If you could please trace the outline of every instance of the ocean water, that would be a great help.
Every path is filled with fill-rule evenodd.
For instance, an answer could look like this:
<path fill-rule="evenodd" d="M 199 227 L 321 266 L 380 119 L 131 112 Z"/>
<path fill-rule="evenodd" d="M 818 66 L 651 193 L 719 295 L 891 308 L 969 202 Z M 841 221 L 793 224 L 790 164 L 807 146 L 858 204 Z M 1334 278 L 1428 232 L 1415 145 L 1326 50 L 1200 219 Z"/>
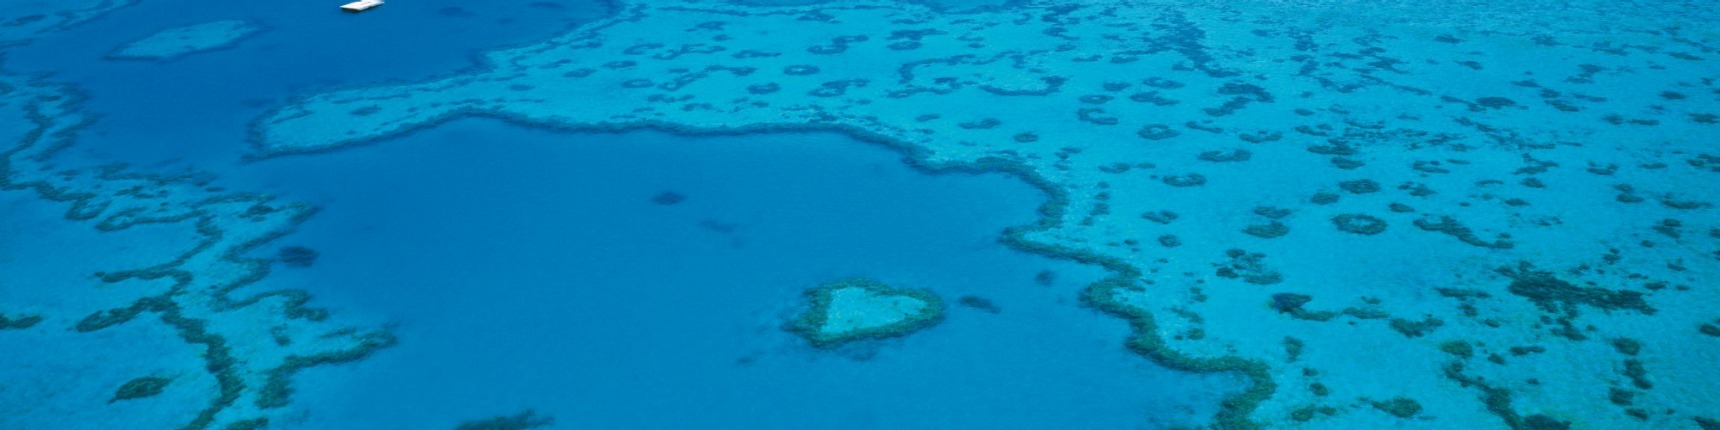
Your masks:
<path fill-rule="evenodd" d="M 790 428 L 813 421 L 835 429 L 932 425 L 941 427 L 1044 428 L 1079 419 L 1114 428 L 1199 423 L 1239 380 L 1177 373 L 1140 359 L 1117 343 L 1128 327 L 1081 308 L 1076 292 L 1102 275 L 1092 268 L 1014 251 L 996 241 L 998 230 L 1033 220 L 1039 192 L 1000 174 L 931 176 L 908 169 L 895 152 L 829 133 L 693 138 L 656 133 L 560 134 L 523 129 L 491 121 L 455 123 L 390 144 L 329 155 L 258 163 L 256 188 L 294 195 L 328 209 L 306 224 L 281 244 L 315 248 L 323 254 L 316 266 L 280 273 L 279 286 L 303 286 L 338 309 L 375 313 L 397 323 L 402 345 L 368 362 L 304 373 L 303 384 L 331 388 L 299 397 L 312 414 L 296 427 L 422 428 L 532 408 L 572 427 L 674 428 L 679 427 Z M 802 289 L 832 279 L 860 276 L 921 288 L 949 297 L 980 296 L 997 305 L 998 313 L 957 306 L 937 328 L 914 337 L 839 351 L 817 350 L 781 327 L 798 311 Z M 662 191 L 686 196 L 671 206 L 652 201 Z M 486 151 L 490 140 L 508 142 L 509 151 Z"/>
<path fill-rule="evenodd" d="M 1720 6 L 1703 1 L 967 1 L 679 0 L 462 2 L 398 0 L 364 13 L 341 13 L 333 3 L 200 3 L 178 0 L 0 0 L 0 429 L 1054 429 L 1720 429 L 1720 171 Z"/>
<path fill-rule="evenodd" d="M 506 2 L 486 5 L 480 10 L 460 1 L 420 2 L 387 15 L 358 17 L 327 13 L 329 8 L 284 4 L 206 4 L 173 0 L 135 3 L 101 15 L 102 24 L 73 27 L 7 50 L 7 65 L 17 74 L 50 73 L 63 80 L 79 82 L 78 90 L 90 96 L 82 109 L 103 119 L 90 126 L 77 151 L 105 160 L 155 164 L 177 162 L 209 169 L 236 162 L 248 149 L 244 144 L 249 123 L 270 108 L 304 92 L 395 80 L 422 79 L 473 67 L 475 57 L 485 50 L 531 42 L 605 15 L 612 6 L 601 2 Z M 108 59 L 119 47 L 159 31 L 220 20 L 248 21 L 264 29 L 217 50 L 160 61 Z"/>

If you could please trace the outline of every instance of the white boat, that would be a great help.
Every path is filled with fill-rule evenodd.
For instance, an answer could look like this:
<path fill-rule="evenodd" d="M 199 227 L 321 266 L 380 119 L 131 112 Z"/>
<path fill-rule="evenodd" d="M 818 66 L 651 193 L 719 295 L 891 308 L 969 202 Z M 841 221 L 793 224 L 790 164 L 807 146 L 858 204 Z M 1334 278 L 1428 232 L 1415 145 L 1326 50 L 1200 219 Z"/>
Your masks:
<path fill-rule="evenodd" d="M 362 12 L 374 8 L 383 4 L 383 0 L 359 0 L 340 6 L 341 9 L 348 12 Z"/>

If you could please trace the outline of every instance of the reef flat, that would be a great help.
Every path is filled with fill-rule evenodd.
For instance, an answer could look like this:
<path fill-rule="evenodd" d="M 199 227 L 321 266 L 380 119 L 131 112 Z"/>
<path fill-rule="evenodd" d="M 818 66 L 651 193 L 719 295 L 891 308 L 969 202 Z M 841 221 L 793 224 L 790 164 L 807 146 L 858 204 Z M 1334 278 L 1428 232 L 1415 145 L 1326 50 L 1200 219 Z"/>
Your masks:
<path fill-rule="evenodd" d="M 1716 35 L 1705 26 L 1720 15 L 1712 4 L 1680 1 L 1550 2 L 1153 2 L 1018 5 L 960 13 L 885 2 L 776 7 L 636 3 L 615 16 L 541 43 L 491 52 L 483 68 L 430 81 L 309 94 L 254 123 L 256 157 L 328 151 L 373 142 L 461 117 L 484 116 L 547 127 L 589 130 L 656 128 L 691 134 L 831 129 L 899 148 L 922 168 L 1012 171 L 1049 193 L 1041 223 L 1007 231 L 1004 240 L 1024 249 L 1101 265 L 1116 274 L 1085 292 L 1090 305 L 1131 320 L 1138 332 L 1128 346 L 1160 363 L 1190 371 L 1240 371 L 1254 380 L 1252 389 L 1225 402 L 1217 428 L 1712 428 L 1720 412 L 1713 361 L 1720 358 L 1712 303 L 1720 302 L 1720 226 L 1714 213 L 1720 160 L 1708 137 L 1720 130 Z"/>
<path fill-rule="evenodd" d="M 863 339 L 877 339 L 904 336 L 934 325 L 943 317 L 944 307 L 942 299 L 929 291 L 897 289 L 870 279 L 849 279 L 822 284 L 806 291 L 807 309 L 791 324 L 790 329 L 818 347 L 828 348 Z"/>
<path fill-rule="evenodd" d="M 293 374 L 312 366 L 357 360 L 394 342 L 390 332 L 335 321 L 328 311 L 308 306 L 309 296 L 298 289 L 260 290 L 251 286 L 269 273 L 272 260 L 243 256 L 250 250 L 288 232 L 316 210 L 308 205 L 275 200 L 272 196 L 224 189 L 212 175 L 193 171 L 161 173 L 115 163 L 83 168 L 69 150 L 93 117 L 79 109 L 83 98 L 74 88 L 39 77 L 0 73 L 0 192 L 7 203 L 5 272 L 0 275 L 0 298 L 9 328 L 0 332 L 0 377 L 6 388 L 0 407 L 0 428 L 115 428 L 147 423 L 151 428 L 244 429 L 264 427 L 290 401 Z M 29 9 L 42 14 L 40 19 L 11 18 L 9 22 L 27 22 L 0 33 L 0 46 L 14 44 L 128 3 L 105 1 L 96 6 L 68 2 Z"/>
<path fill-rule="evenodd" d="M 120 47 L 107 57 L 117 59 L 125 59 L 167 61 L 188 55 L 232 46 L 241 40 L 263 30 L 262 26 L 243 20 L 223 20 L 166 29 Z"/>

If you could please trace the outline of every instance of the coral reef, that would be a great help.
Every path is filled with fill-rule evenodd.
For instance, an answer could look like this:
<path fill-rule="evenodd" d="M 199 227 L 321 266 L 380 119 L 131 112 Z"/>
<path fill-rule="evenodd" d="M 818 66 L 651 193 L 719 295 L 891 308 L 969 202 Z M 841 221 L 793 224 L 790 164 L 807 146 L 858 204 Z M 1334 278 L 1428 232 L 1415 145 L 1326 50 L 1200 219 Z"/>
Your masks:
<path fill-rule="evenodd" d="M 1404 336 L 1411 338 L 1421 337 L 1444 325 L 1444 321 L 1436 317 L 1428 316 L 1423 319 L 1418 321 L 1401 318 L 1394 318 L 1390 320 L 1390 327 Z"/>
<path fill-rule="evenodd" d="M 524 430 L 550 426 L 554 424 L 554 418 L 549 416 L 538 416 L 534 410 L 526 410 L 513 415 L 500 416 L 464 422 L 455 427 L 455 430 Z"/>
<path fill-rule="evenodd" d="M 1377 217 L 1364 214 L 1340 214 L 1332 218 L 1332 221 L 1339 230 L 1344 232 L 1365 235 L 1373 235 L 1381 233 L 1385 231 L 1387 227 L 1386 221 Z"/>
<path fill-rule="evenodd" d="M 264 30 L 262 26 L 251 22 L 240 20 L 224 20 L 166 29 L 120 47 L 107 56 L 112 59 L 166 61 L 171 60 L 195 53 L 231 47 L 240 41 Z"/>
<path fill-rule="evenodd" d="M 320 253 L 312 249 L 301 246 L 288 246 L 280 249 L 277 254 L 277 260 L 286 266 L 302 268 L 312 266 L 320 256 Z"/>
<path fill-rule="evenodd" d="M 662 191 L 651 198 L 652 203 L 660 205 L 673 205 L 678 204 L 686 200 L 686 196 L 682 194 L 671 191 Z"/>
<path fill-rule="evenodd" d="M 168 378 L 149 376 L 150 377 L 140 377 L 127 382 L 118 388 L 109 403 L 119 401 L 150 397 L 160 395 L 172 380 Z"/>
<path fill-rule="evenodd" d="M 1267 239 L 1275 238 L 1283 236 L 1290 232 L 1288 225 L 1278 221 L 1271 221 L 1270 223 L 1251 225 L 1244 229 L 1244 232 L 1252 236 Z"/>
<path fill-rule="evenodd" d="M 1512 279 L 1507 291 L 1530 300 L 1547 313 L 1557 313 L 1573 316 L 1577 313 L 1579 304 L 1604 310 L 1631 310 L 1651 315 L 1657 311 L 1644 300 L 1644 293 L 1633 291 L 1622 291 L 1580 287 L 1552 276 L 1550 272 L 1536 270 L 1534 266 L 1527 262 L 1522 262 L 1515 267 L 1502 267 L 1497 270 Z"/>
<path fill-rule="evenodd" d="M 1375 408 L 1400 418 L 1409 418 L 1414 416 L 1422 410 L 1421 404 L 1415 400 L 1404 397 L 1398 397 L 1385 401 L 1379 401 L 1370 403 Z"/>
<path fill-rule="evenodd" d="M 990 300 L 983 297 L 972 295 L 967 295 L 959 298 L 957 303 L 963 306 L 993 314 L 1001 313 L 1001 308 Z"/>
<path fill-rule="evenodd" d="M 931 327 L 942 321 L 945 309 L 942 299 L 927 290 L 896 289 L 877 281 L 859 278 L 828 282 L 809 289 L 803 294 L 807 301 L 805 311 L 788 325 L 788 329 L 806 339 L 815 347 L 830 348 L 858 340 L 881 339 L 904 336 Z"/>
<path fill-rule="evenodd" d="M 1267 267 L 1264 263 L 1265 255 L 1260 253 L 1251 253 L 1241 249 L 1231 249 L 1225 251 L 1225 255 L 1231 259 L 1229 262 L 1217 265 L 1215 273 L 1218 277 L 1240 279 L 1248 283 L 1263 285 L 1275 284 L 1282 281 L 1282 275 L 1278 272 Z"/>
<path fill-rule="evenodd" d="M 41 322 L 43 317 L 36 315 L 32 315 L 8 317 L 0 313 L 0 330 L 17 329 L 27 329 L 32 327 Z"/>

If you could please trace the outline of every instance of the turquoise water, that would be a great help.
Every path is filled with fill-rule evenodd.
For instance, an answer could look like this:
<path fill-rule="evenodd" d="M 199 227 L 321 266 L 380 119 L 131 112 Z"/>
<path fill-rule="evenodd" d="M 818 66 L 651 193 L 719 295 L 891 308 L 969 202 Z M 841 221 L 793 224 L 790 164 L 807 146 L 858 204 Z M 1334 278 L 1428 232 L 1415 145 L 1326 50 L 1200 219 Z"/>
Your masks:
<path fill-rule="evenodd" d="M 364 14 L 339 13 L 335 4 L 0 0 L 0 429 L 475 429 L 1126 428 L 1720 429 L 1720 215 L 1720 32 L 1720 7 L 1700 1 L 1076 2 L 954 1 L 396 1 Z M 856 278 L 935 298 L 925 316 L 826 345 L 806 336 L 826 320 L 901 313 L 818 299 L 813 288 Z"/>

